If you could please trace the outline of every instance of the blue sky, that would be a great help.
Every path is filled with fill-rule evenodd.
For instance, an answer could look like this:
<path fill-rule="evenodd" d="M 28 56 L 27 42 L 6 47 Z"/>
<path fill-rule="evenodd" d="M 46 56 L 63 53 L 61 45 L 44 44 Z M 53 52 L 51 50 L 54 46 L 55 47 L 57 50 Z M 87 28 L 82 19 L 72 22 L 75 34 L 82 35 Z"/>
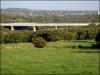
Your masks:
<path fill-rule="evenodd" d="M 99 10 L 99 1 L 1 1 L 1 8 L 25 8 L 37 10 Z"/>

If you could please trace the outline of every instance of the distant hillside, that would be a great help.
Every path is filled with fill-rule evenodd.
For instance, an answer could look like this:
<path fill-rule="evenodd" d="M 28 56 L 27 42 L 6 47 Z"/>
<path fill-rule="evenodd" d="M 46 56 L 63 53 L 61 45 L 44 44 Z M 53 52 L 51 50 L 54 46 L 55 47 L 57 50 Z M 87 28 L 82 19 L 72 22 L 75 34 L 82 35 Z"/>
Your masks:
<path fill-rule="evenodd" d="M 6 8 L 8 9 L 3 9 L 0 11 L 5 12 L 17 12 L 20 13 L 18 12 L 22 13 L 20 12 L 26 13 L 27 12 L 31 12 L 32 10 L 24 8 Z"/>
<path fill-rule="evenodd" d="M 17 23 L 24 22 L 22 23 L 28 22 L 43 23 L 87 23 L 93 20 L 93 21 L 98 22 L 99 22 L 99 20 L 100 14 L 98 17 L 98 11 L 93 11 L 85 10 L 87 11 L 79 10 L 78 11 L 76 10 L 72 11 L 74 10 L 32 10 L 24 8 L 8 8 L 6 9 L 2 9 L 1 12 L 1 21 L 2 23 L 6 23 L 19 22 Z"/>
<path fill-rule="evenodd" d="M 48 15 L 55 15 L 59 16 L 72 15 L 98 15 L 98 11 L 94 11 L 86 10 L 82 11 L 84 10 L 32 10 L 24 8 L 9 8 L 5 9 L 1 9 L 2 14 L 13 15 L 27 15 L 36 16 L 43 15 L 41 16 Z"/>

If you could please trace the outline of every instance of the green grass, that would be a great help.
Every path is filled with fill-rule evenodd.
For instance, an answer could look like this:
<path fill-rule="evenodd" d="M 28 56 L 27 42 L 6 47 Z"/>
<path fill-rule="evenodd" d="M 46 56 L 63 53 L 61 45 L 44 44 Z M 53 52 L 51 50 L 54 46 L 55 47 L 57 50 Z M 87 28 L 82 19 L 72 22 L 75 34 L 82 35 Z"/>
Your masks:
<path fill-rule="evenodd" d="M 95 41 L 87 41 L 83 40 L 85 41 L 74 41 L 70 42 L 60 41 L 47 43 L 49 44 L 44 48 L 33 48 L 33 45 L 29 43 L 21 44 L 2 44 L 1 57 L 1 74 L 21 74 L 19 75 L 26 74 L 33 74 L 31 75 L 38 74 L 65 74 L 69 75 L 70 74 L 75 75 L 73 74 L 88 75 L 99 75 L 99 53 L 89 53 L 81 52 L 83 53 L 76 52 L 78 51 L 87 50 L 85 49 L 78 49 L 80 48 L 75 49 L 67 48 L 64 46 L 69 45 L 90 45 L 95 43 Z M 96 49 L 92 49 L 93 52 L 93 50 L 97 51 Z M 88 49 L 88 51 L 91 51 L 91 49 Z M 55 47 L 56 45 L 56 48 L 53 48 Z M 53 45 L 54 47 L 52 48 Z"/>

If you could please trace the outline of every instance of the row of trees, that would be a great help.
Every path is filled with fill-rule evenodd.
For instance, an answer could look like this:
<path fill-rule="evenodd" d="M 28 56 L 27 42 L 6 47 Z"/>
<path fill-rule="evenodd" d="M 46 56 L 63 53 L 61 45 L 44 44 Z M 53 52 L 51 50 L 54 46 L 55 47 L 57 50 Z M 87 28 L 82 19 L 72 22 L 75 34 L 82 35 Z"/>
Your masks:
<path fill-rule="evenodd" d="M 84 40 L 88 39 L 93 40 L 96 38 L 97 44 L 100 45 L 100 40 L 98 43 L 98 41 L 100 37 L 100 26 L 95 25 L 95 23 L 92 23 L 87 26 L 83 27 L 69 27 L 65 29 L 51 30 L 47 30 L 45 29 L 39 30 L 36 32 L 31 31 L 27 30 L 15 31 L 8 31 L 8 30 L 4 28 L 2 29 L 1 27 L 2 32 L 1 30 L 0 37 L 1 37 L 0 39 L 0 43 L 20 43 L 29 42 L 33 42 L 33 44 L 37 44 L 36 46 L 36 48 L 38 44 L 40 48 L 41 47 L 43 47 L 44 44 L 45 46 L 46 44 L 46 42 L 55 41 L 64 40 L 68 41 L 75 40 Z M 41 46 L 40 46 L 41 44 L 42 46 Z"/>
<path fill-rule="evenodd" d="M 54 15 L 50 16 L 52 15 L 48 16 L 47 15 L 43 16 L 18 16 L 14 15 L 16 16 L 12 15 L 2 15 L 1 13 L 1 21 L 2 23 L 6 23 L 19 22 L 30 22 L 43 23 L 43 22 L 50 23 L 84 23 L 84 22 L 88 23 L 92 20 L 90 19 L 94 19 L 96 21 L 94 22 L 99 22 L 99 18 L 100 16 L 96 15 L 72 15 L 60 16 Z"/>
<path fill-rule="evenodd" d="M 50 31 L 46 30 L 42 30 L 35 32 L 24 30 L 22 31 L 15 31 L 11 32 L 13 31 L 5 32 L 1 31 L 0 34 L 1 39 L 0 37 L 0 43 L 21 43 L 28 42 L 32 42 L 33 40 L 34 39 L 38 37 L 42 37 L 44 39 L 48 42 L 52 41 L 65 40 L 63 39 L 68 40 L 69 40 L 69 41 L 73 39 L 75 39 L 73 38 L 77 36 L 73 33 L 71 32 L 65 32 L 62 30 L 54 30 Z"/>
<path fill-rule="evenodd" d="M 30 36 L 31 32 L 29 31 L 20 31 L 22 32 L 18 31 L 15 31 L 11 32 L 13 31 L 5 32 L 1 31 L 0 34 L 0 43 L 19 43 L 30 42 Z"/>

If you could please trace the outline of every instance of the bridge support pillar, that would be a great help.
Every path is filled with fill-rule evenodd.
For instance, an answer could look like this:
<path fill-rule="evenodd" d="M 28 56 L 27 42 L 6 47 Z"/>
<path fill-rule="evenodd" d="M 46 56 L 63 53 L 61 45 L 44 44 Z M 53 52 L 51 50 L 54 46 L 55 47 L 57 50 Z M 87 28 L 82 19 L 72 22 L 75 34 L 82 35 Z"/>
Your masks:
<path fill-rule="evenodd" d="M 11 25 L 11 30 L 14 31 L 14 27 L 12 26 Z"/>
<path fill-rule="evenodd" d="M 33 25 L 33 30 L 36 31 L 36 27 L 34 26 Z"/>
<path fill-rule="evenodd" d="M 55 26 L 55 29 L 57 29 L 57 26 Z"/>

